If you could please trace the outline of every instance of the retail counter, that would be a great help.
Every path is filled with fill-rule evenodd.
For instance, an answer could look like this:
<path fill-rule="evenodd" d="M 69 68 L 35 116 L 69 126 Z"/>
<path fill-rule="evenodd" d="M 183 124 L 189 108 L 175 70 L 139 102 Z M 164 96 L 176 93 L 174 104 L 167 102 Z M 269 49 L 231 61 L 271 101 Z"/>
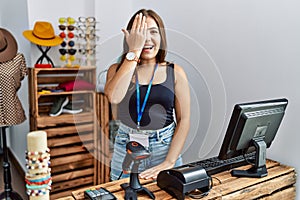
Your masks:
<path fill-rule="evenodd" d="M 225 171 L 212 176 L 213 183 L 213 187 L 207 196 L 200 198 L 204 200 L 219 199 L 225 200 L 242 199 L 255 199 L 259 198 L 266 199 L 295 199 L 296 193 L 295 182 L 296 184 L 296 173 L 294 167 L 287 166 L 271 160 L 267 160 L 268 176 L 261 178 L 242 178 L 232 177 L 229 171 Z M 95 188 L 104 187 L 110 191 L 119 199 L 124 199 L 124 192 L 120 186 L 123 183 L 129 182 L 129 179 L 123 179 L 121 180 L 115 181 L 95 186 Z M 141 184 L 153 192 L 157 200 L 174 199 L 171 195 L 160 189 L 154 181 L 145 180 L 141 180 Z M 73 199 L 80 200 L 84 200 L 84 191 L 90 188 L 85 188 L 71 192 L 72 196 L 59 199 L 62 200 L 69 200 Z M 142 194 L 138 194 L 138 199 L 151 199 L 147 196 Z M 241 167 L 238 169 L 246 169 L 250 167 L 250 165 Z M 186 197 L 186 199 L 191 199 L 190 197 Z"/>

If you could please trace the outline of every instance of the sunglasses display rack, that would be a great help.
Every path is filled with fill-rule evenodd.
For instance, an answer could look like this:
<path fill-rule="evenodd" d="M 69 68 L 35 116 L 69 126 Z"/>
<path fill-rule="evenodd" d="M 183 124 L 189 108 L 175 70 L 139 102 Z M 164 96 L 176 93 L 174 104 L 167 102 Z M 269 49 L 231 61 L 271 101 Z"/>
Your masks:
<path fill-rule="evenodd" d="M 77 32 L 76 39 L 77 37 L 78 55 L 79 65 L 82 66 L 95 66 L 96 64 L 96 43 L 99 37 L 96 33 L 97 31 L 96 26 L 97 22 L 95 18 L 96 17 L 80 17 L 78 18 L 77 27 Z"/>
<path fill-rule="evenodd" d="M 63 38 L 63 41 L 59 50 L 60 56 L 61 54 L 60 59 L 63 63 L 62 67 L 75 67 L 74 62 L 76 59 L 75 55 L 77 51 L 78 50 L 74 48 L 75 46 L 75 42 L 74 37 L 75 39 L 75 35 L 74 33 L 76 28 L 75 25 L 76 22 L 74 18 L 70 17 L 64 18 L 66 17 L 62 17 L 60 18 L 59 19 L 59 30 L 62 32 L 58 35 L 62 38 Z"/>

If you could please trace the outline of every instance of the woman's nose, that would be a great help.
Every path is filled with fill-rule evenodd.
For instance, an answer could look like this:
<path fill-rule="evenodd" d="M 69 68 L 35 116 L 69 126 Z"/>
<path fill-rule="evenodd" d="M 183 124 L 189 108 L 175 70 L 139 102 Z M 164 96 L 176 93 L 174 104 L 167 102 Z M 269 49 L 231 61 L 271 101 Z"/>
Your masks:
<path fill-rule="evenodd" d="M 146 41 L 150 41 L 151 40 L 151 36 L 150 31 L 147 31 L 146 36 Z"/>

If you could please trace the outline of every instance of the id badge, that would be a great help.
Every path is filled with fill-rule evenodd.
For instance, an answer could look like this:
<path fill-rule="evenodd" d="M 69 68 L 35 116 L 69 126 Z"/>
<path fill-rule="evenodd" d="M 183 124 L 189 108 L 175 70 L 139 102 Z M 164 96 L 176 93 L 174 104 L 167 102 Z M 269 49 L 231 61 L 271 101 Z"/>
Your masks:
<path fill-rule="evenodd" d="M 138 133 L 129 133 L 130 141 L 135 141 L 139 143 L 145 147 L 146 148 L 150 147 L 149 146 L 149 136 L 144 134 Z"/>

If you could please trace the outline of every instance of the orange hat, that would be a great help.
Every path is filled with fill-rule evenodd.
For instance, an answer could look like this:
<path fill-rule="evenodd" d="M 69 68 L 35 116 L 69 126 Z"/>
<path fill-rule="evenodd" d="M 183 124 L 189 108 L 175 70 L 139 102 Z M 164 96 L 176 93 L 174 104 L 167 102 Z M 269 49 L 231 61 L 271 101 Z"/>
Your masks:
<path fill-rule="evenodd" d="M 63 39 L 58 36 L 55 35 L 54 30 L 51 24 L 52 23 L 41 21 L 37 21 L 34 26 L 34 29 L 32 30 L 27 30 L 23 32 L 23 36 L 30 41 L 35 44 L 43 46 L 56 46 L 62 43 Z"/>
<path fill-rule="evenodd" d="M 5 62 L 12 59 L 16 56 L 18 50 L 18 46 L 16 41 L 12 34 L 8 31 L 6 29 L 0 28 L 0 62 Z"/>

